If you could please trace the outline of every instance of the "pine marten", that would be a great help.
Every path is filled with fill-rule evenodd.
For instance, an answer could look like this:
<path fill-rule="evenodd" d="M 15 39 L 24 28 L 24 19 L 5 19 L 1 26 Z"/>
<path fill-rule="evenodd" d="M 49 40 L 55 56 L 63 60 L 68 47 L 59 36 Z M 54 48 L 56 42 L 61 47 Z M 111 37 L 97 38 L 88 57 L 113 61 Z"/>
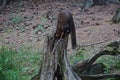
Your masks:
<path fill-rule="evenodd" d="M 55 35 L 55 37 L 59 39 L 62 35 L 62 39 L 63 38 L 67 35 L 70 34 L 71 35 L 71 39 L 72 47 L 74 50 L 76 47 L 76 32 L 73 20 L 72 13 L 71 15 L 70 11 L 66 10 L 63 10 L 59 13 L 58 18 L 57 27 Z M 63 32 L 63 36 L 62 34 Z"/>

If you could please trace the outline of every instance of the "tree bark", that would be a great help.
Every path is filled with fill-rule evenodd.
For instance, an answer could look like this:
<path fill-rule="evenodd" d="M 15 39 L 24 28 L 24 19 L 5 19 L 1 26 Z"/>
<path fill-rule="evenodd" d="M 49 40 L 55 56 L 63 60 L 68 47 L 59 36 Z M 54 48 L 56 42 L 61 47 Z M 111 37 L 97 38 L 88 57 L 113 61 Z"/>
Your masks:
<path fill-rule="evenodd" d="M 46 45 L 44 51 L 41 67 L 39 73 L 30 80 L 81 80 L 81 78 L 77 76 L 77 75 L 72 69 L 67 59 L 67 52 L 68 36 L 70 34 L 66 34 L 64 38 L 61 38 L 57 40 L 55 40 L 54 35 L 55 34 L 47 36 L 46 43 L 45 41 Z"/>

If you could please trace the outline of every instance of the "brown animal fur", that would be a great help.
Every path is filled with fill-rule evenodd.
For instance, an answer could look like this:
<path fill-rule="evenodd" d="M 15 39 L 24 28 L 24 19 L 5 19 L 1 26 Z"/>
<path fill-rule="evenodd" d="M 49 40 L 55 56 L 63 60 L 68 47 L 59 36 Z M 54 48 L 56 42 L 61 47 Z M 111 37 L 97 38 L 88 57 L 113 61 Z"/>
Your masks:
<path fill-rule="evenodd" d="M 75 49 L 76 47 L 76 32 L 73 20 L 72 14 L 67 10 L 64 10 L 60 12 L 58 16 L 58 20 L 57 25 L 56 33 L 55 37 L 59 39 L 62 35 L 62 38 L 66 37 L 64 36 L 70 33 L 71 37 L 72 48 Z M 62 34 L 63 32 L 63 36 Z"/>

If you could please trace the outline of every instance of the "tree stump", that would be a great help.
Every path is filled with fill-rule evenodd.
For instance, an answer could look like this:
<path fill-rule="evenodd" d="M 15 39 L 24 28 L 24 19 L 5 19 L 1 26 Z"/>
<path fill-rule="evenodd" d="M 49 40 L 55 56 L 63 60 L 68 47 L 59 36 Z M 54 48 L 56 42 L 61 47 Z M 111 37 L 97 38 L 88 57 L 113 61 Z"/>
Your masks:
<path fill-rule="evenodd" d="M 30 80 L 81 80 L 72 69 L 67 59 L 67 47 L 68 39 L 68 35 L 65 36 L 67 37 L 57 40 L 55 40 L 53 35 L 51 36 L 47 36 L 46 43 L 46 47 L 45 47 L 42 61 L 41 68 L 38 75 L 37 74 L 37 78 L 35 77 L 34 77 Z"/>
<path fill-rule="evenodd" d="M 113 16 L 112 21 L 114 23 L 119 23 L 120 21 L 120 9 L 119 7 L 116 11 L 115 15 Z"/>

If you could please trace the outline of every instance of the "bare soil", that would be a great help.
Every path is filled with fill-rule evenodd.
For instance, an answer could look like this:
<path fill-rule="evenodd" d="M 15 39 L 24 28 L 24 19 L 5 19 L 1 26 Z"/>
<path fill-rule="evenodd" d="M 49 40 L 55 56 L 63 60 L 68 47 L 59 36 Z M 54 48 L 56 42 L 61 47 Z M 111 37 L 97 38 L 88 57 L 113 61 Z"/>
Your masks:
<path fill-rule="evenodd" d="M 9 44 L 13 46 L 14 48 L 18 48 L 22 46 L 29 48 L 33 48 L 37 50 L 41 50 L 44 44 L 44 40 L 45 32 L 49 29 L 55 28 L 56 26 L 58 13 L 63 9 L 69 9 L 73 15 L 74 20 L 77 34 L 76 33 L 77 39 L 78 49 L 82 47 L 83 48 L 86 50 L 87 54 L 89 54 L 89 52 L 91 57 L 92 55 L 91 53 L 93 53 L 97 52 L 108 43 L 118 40 L 120 36 L 120 24 L 112 24 L 111 21 L 110 21 L 115 13 L 115 11 L 120 5 L 113 5 L 113 4 L 105 6 L 95 6 L 84 11 L 81 11 L 81 9 L 79 5 L 80 1 L 76 6 L 74 3 L 66 2 L 47 2 L 39 4 L 34 4 L 34 3 L 29 1 L 29 2 L 23 1 L 25 2 L 17 2 L 11 3 L 5 7 L 5 8 L 0 14 L 0 45 L 5 44 Z M 70 54 L 74 53 L 73 52 L 71 48 L 71 44 L 69 41 L 68 49 L 68 53 Z"/>

